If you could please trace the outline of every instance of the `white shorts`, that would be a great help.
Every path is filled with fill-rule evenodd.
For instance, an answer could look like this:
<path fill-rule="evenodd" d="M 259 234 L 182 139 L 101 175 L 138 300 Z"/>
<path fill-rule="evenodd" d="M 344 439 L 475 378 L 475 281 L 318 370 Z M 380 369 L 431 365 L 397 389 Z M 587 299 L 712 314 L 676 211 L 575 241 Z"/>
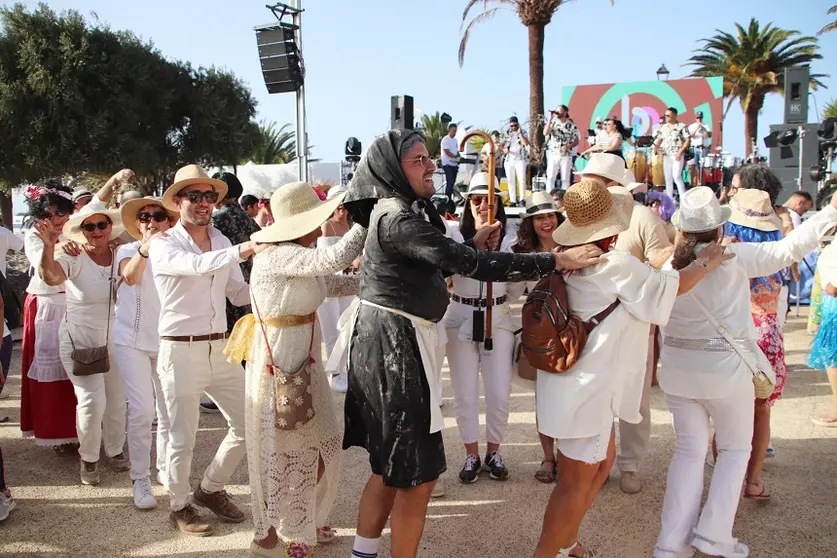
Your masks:
<path fill-rule="evenodd" d="M 593 437 L 565 439 L 556 439 L 556 444 L 560 452 L 566 457 L 573 460 L 593 465 L 604 461 L 607 457 L 608 448 L 613 429 L 612 425 Z"/>

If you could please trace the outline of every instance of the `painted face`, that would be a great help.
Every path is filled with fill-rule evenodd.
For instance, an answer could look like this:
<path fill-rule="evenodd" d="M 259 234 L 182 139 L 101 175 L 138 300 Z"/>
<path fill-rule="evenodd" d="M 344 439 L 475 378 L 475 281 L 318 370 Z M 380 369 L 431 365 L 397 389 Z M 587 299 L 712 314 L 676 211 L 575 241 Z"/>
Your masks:
<path fill-rule="evenodd" d="M 143 239 L 147 239 L 157 233 L 167 231 L 172 225 L 169 215 L 161 205 L 152 205 L 142 207 L 137 213 L 137 228 L 143 236 Z"/>
<path fill-rule="evenodd" d="M 204 226 L 208 225 L 211 219 L 212 208 L 218 200 L 218 194 L 211 185 L 205 184 L 195 184 L 184 188 L 174 197 L 175 203 L 179 208 L 181 219 L 185 222 L 193 225 Z"/>
<path fill-rule="evenodd" d="M 404 156 L 401 160 L 401 167 L 409 184 L 416 195 L 421 198 L 431 198 L 435 193 L 435 186 L 433 182 L 433 174 L 436 169 L 435 163 L 430 157 L 424 142 L 419 142 L 414 145 Z"/>
<path fill-rule="evenodd" d="M 543 243 L 548 244 L 552 239 L 552 234 L 558 226 L 558 220 L 556 212 L 532 216 L 533 224 L 536 235 Z"/>
<path fill-rule="evenodd" d="M 105 215 L 99 214 L 95 214 L 82 221 L 81 226 L 82 233 L 85 238 L 88 245 L 95 246 L 103 246 L 110 242 L 112 230 L 112 221 Z"/>
<path fill-rule="evenodd" d="M 475 222 L 475 226 L 478 228 L 488 222 L 488 196 L 483 194 L 477 194 L 469 196 L 471 212 Z M 498 206 L 495 200 L 495 203 L 492 213 L 492 217 L 496 216 Z"/>

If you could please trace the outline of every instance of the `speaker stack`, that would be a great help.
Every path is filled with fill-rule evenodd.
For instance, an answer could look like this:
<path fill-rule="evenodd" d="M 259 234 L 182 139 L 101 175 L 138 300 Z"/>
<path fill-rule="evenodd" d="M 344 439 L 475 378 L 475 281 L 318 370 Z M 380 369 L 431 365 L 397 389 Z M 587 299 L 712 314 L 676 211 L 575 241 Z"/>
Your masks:
<path fill-rule="evenodd" d="M 257 43 L 263 75 L 267 89 L 270 94 L 294 92 L 298 91 L 304 82 L 304 68 L 300 51 L 295 39 L 296 26 L 289 24 L 280 23 L 256 28 Z"/>
<path fill-rule="evenodd" d="M 414 99 L 410 96 L 405 95 L 401 96 L 391 96 L 391 129 L 414 129 Z"/>

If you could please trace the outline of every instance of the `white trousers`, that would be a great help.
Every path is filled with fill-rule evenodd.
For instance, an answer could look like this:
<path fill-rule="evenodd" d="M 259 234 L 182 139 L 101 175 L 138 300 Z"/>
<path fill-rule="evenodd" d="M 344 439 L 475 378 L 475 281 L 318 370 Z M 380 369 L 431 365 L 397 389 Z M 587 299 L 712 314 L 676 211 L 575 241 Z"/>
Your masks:
<path fill-rule="evenodd" d="M 555 181 L 560 171 L 561 184 L 560 188 L 565 191 L 571 184 L 572 156 L 568 153 L 562 153 L 550 151 L 548 153 L 546 188 L 549 193 L 555 186 Z"/>
<path fill-rule="evenodd" d="M 462 440 L 466 444 L 477 442 L 479 438 L 479 402 L 480 398 L 479 379 L 482 375 L 486 409 L 486 434 L 488 443 L 502 443 L 507 429 L 512 375 L 512 356 L 514 345 L 514 334 L 510 331 L 495 328 L 493 335 L 493 350 L 486 352 L 482 344 L 458 339 L 458 328 L 447 329 L 448 338 L 447 355 L 456 404 L 456 418 Z"/>
<path fill-rule="evenodd" d="M 150 476 L 150 460 L 152 436 L 152 425 L 156 411 L 158 419 L 156 443 L 157 459 L 157 470 L 166 478 L 165 474 L 169 436 L 169 419 L 157 370 L 158 353 L 145 351 L 126 346 L 116 345 L 113 350 L 117 360 L 113 364 L 123 380 L 128 403 L 128 413 L 127 434 L 131 465 L 131 480 L 137 480 Z"/>
<path fill-rule="evenodd" d="M 76 415 L 76 425 L 79 443 L 79 455 L 85 462 L 92 463 L 98 462 L 102 444 L 108 457 L 116 456 L 124 452 L 126 419 L 126 401 L 122 379 L 114 369 L 115 356 L 112 344 L 109 349 L 109 359 L 112 368 L 108 373 L 85 376 L 77 376 L 73 375 L 72 346 L 64 323 L 60 330 L 60 337 L 59 353 L 61 361 L 73 385 L 77 400 Z"/>
<path fill-rule="evenodd" d="M 509 159 L 507 156 L 504 166 L 508 183 L 508 189 L 510 202 L 514 203 L 524 199 L 526 187 L 526 169 L 527 165 L 525 160 L 521 159 Z"/>
<path fill-rule="evenodd" d="M 326 298 L 317 311 L 317 315 L 326 349 L 328 355 L 330 356 L 339 337 L 338 322 L 341 315 L 351 304 L 355 297 L 351 296 L 346 297 Z M 347 370 L 343 369 L 340 374 L 345 374 Z M 328 361 L 328 357 L 324 360 Z"/>
<path fill-rule="evenodd" d="M 619 452 L 617 458 L 617 466 L 621 472 L 637 472 L 640 463 L 646 457 L 651 430 L 651 418 L 649 394 L 653 377 L 653 336 L 654 328 L 650 328 L 649 339 L 649 345 L 647 354 L 645 379 L 640 406 L 641 422 L 636 424 L 627 422 L 620 419 L 619 424 Z"/>
<path fill-rule="evenodd" d="M 163 394 L 170 422 L 170 441 L 166 468 L 171 507 L 174 512 L 186 506 L 191 491 L 190 478 L 193 454 L 199 422 L 199 405 L 202 393 L 206 392 L 216 404 L 227 421 L 229 429 L 204 475 L 201 486 L 206 492 L 217 492 L 223 489 L 246 454 L 244 413 L 245 399 L 245 377 L 241 364 L 228 362 L 223 352 L 226 340 L 191 342 L 180 342 L 161 340 L 158 364 L 158 370 Z"/>
<path fill-rule="evenodd" d="M 686 190 L 682 175 L 684 162 L 683 156 L 676 160 L 673 156 L 668 155 L 664 155 L 663 160 L 663 164 L 666 187 L 666 194 L 673 199 L 673 193 L 674 185 L 676 183 L 680 201 L 682 200 Z"/>
<path fill-rule="evenodd" d="M 662 512 L 662 523 L 655 556 L 676 556 L 678 552 L 687 551 L 694 534 L 714 542 L 725 544 L 733 542 L 732 530 L 750 455 L 753 430 L 754 392 L 751 382 L 746 388 L 723 399 L 700 400 L 667 396 L 676 436 L 674 454 L 668 471 L 667 486 Z M 710 432 L 709 423 L 710 417 L 714 424 L 718 454 L 712 475 L 708 496 L 701 514 L 700 506 L 704 485 L 704 473 Z"/>

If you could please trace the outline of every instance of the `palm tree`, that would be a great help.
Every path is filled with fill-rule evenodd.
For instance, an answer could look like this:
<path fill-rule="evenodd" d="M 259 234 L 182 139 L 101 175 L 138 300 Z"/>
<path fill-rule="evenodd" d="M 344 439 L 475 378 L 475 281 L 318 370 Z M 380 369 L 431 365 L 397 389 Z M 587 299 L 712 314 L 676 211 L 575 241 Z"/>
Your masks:
<path fill-rule="evenodd" d="M 827 24 L 818 32 L 818 35 L 821 35 L 825 33 L 837 30 L 837 18 L 835 18 L 835 21 Z M 833 5 L 828 11 L 827 14 L 837 14 L 837 5 Z"/>
<path fill-rule="evenodd" d="M 532 144 L 531 155 L 533 160 L 539 160 L 544 140 L 542 130 L 544 107 L 544 51 L 545 29 L 560 6 L 569 0 L 469 0 L 463 12 L 461 29 L 464 28 L 459 49 L 459 65 L 463 65 L 465 52 L 471 31 L 477 24 L 490 19 L 503 8 L 514 11 L 528 30 L 529 69 L 530 89 L 530 136 Z M 475 16 L 465 25 L 472 8 L 481 3 L 484 10 Z M 500 4 L 489 9 L 489 4 Z M 610 0 L 612 5 L 615 0 Z"/>
<path fill-rule="evenodd" d="M 249 160 L 257 164 L 284 164 L 293 161 L 296 157 L 295 131 L 287 130 L 292 124 L 285 124 L 277 130 L 275 121 L 266 124 L 263 120 L 259 125 L 259 138 Z"/>
<path fill-rule="evenodd" d="M 770 93 L 782 93 L 784 86 L 784 69 L 809 65 L 812 61 L 821 59 L 816 37 L 801 36 L 798 31 L 778 28 L 769 23 L 762 28 L 754 17 L 746 29 L 736 22 L 737 36 L 717 29 L 714 37 L 702 40 L 704 46 L 693 50 L 694 54 L 683 66 L 695 66 L 691 76 L 699 77 L 724 76 L 724 95 L 730 99 L 724 115 L 726 115 L 734 99 L 738 100 L 745 115 L 746 154 L 750 154 L 754 139 L 757 135 L 759 113 L 763 106 L 766 95 Z M 813 73 L 810 77 L 810 88 L 825 87 L 819 79 L 825 75 Z"/>
<path fill-rule="evenodd" d="M 433 114 L 422 114 L 420 119 L 425 138 L 425 143 L 430 156 L 435 159 L 441 156 L 441 148 L 440 146 L 442 138 L 448 133 L 448 126 L 442 123 L 440 112 Z"/>
<path fill-rule="evenodd" d="M 825 107 L 821 116 L 823 120 L 830 118 L 837 118 L 837 99 L 832 99 Z"/>

